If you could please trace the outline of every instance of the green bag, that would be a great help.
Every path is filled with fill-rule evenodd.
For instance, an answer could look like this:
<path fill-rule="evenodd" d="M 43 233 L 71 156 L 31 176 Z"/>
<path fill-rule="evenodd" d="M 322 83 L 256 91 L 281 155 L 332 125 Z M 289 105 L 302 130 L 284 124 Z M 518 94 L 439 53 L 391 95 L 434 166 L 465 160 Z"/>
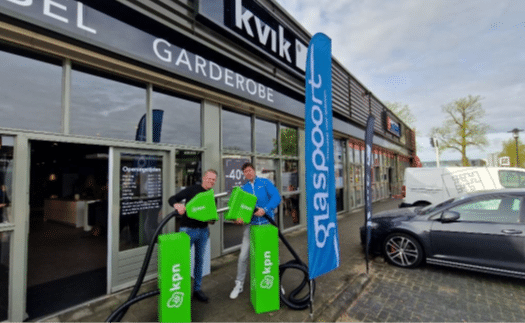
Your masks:
<path fill-rule="evenodd" d="M 239 187 L 235 187 L 232 191 L 230 198 L 228 202 L 229 209 L 224 215 L 225 220 L 236 220 L 241 217 L 245 223 L 250 223 L 254 212 L 257 199 L 255 195 L 248 193 L 244 191 Z"/>
<path fill-rule="evenodd" d="M 158 235 L 158 239 L 159 243 L 158 248 L 158 276 L 160 293 L 159 300 L 159 322 L 191 322 L 191 284 L 190 261 L 190 236 L 183 232 Z"/>
<path fill-rule="evenodd" d="M 198 194 L 189 201 L 186 205 L 186 212 L 188 217 L 197 220 L 205 222 L 213 220 L 218 220 L 217 210 L 215 200 L 213 188 L 207 191 Z"/>
<path fill-rule="evenodd" d="M 251 302 L 257 314 L 267 312 L 279 310 L 280 306 L 279 258 L 279 251 L 278 228 L 272 225 L 268 224 L 266 225 L 252 225 L 250 235 L 250 246 Z"/>

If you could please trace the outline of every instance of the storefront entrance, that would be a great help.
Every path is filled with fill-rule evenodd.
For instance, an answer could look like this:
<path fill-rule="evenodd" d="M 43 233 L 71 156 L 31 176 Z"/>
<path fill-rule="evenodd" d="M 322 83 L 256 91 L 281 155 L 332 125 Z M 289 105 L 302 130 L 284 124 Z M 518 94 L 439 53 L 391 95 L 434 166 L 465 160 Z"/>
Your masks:
<path fill-rule="evenodd" d="M 27 270 L 27 302 L 26 311 L 30 320 L 62 310 L 105 294 L 107 290 L 108 218 L 108 147 L 99 146 L 41 141 L 30 141 L 30 204 Z"/>

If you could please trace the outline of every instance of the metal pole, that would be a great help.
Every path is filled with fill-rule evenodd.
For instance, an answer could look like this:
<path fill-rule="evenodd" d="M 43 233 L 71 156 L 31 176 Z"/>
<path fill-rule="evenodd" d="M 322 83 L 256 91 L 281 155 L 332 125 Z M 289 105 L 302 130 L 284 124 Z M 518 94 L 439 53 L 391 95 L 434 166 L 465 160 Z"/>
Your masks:
<path fill-rule="evenodd" d="M 520 155 L 518 153 L 518 136 L 515 137 L 516 141 L 516 167 L 520 167 Z"/>
<path fill-rule="evenodd" d="M 436 162 L 436 167 L 440 167 L 439 153 L 439 149 L 437 145 L 435 145 Z"/>

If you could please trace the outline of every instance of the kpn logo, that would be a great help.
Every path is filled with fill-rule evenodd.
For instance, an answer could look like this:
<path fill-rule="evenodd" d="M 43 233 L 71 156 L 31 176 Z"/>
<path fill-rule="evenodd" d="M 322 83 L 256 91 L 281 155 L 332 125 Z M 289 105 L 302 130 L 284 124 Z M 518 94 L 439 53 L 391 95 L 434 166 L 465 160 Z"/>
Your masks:
<path fill-rule="evenodd" d="M 274 278 L 275 277 L 271 276 L 271 271 L 273 263 L 272 264 L 271 257 L 271 251 L 266 251 L 264 254 L 264 269 L 262 273 L 264 275 L 265 275 L 261 281 L 260 286 L 261 288 L 266 289 L 271 289 L 273 285 Z"/>
<path fill-rule="evenodd" d="M 197 206 L 192 208 L 192 212 L 196 213 L 195 212 L 206 210 L 205 209 L 206 207 L 204 206 Z"/>
<path fill-rule="evenodd" d="M 168 300 L 167 305 L 168 308 L 179 308 L 183 304 L 184 298 L 184 293 L 179 291 L 181 288 L 181 283 L 183 279 L 182 275 L 180 273 L 180 264 L 174 264 L 172 267 L 172 286 L 169 291 L 172 292 L 172 297 Z"/>

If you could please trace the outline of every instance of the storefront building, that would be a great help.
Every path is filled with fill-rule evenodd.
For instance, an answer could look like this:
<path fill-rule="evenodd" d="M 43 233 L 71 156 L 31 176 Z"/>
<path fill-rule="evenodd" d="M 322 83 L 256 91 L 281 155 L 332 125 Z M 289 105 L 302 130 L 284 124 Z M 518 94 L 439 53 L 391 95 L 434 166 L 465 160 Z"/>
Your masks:
<path fill-rule="evenodd" d="M 137 276 L 148 244 L 157 225 L 173 208 L 166 204 L 168 197 L 201 179 L 203 169 L 214 168 L 219 174 L 214 192 L 229 191 L 243 182 L 242 163 L 252 161 L 256 166 L 257 175 L 271 179 L 280 190 L 283 200 L 276 214 L 280 229 L 285 232 L 306 226 L 304 194 L 304 75 L 307 45 L 311 36 L 273 0 L 182 0 L 145 2 L 133 0 L 0 0 L 0 320 L 19 321 L 38 318 L 129 287 Z M 368 114 L 375 115 L 373 186 L 374 201 L 400 193 L 404 168 L 409 166 L 415 155 L 415 134 L 333 58 L 333 104 L 337 210 L 344 212 L 363 206 L 364 128 Z M 242 228 L 222 219 L 210 227 L 211 257 L 215 258 L 239 249 Z M 145 279 L 156 278 L 156 263 L 153 259 Z M 170 223 L 167 232 L 176 230 L 176 223 Z M 220 207 L 226 204 L 225 199 L 218 201 Z"/>

